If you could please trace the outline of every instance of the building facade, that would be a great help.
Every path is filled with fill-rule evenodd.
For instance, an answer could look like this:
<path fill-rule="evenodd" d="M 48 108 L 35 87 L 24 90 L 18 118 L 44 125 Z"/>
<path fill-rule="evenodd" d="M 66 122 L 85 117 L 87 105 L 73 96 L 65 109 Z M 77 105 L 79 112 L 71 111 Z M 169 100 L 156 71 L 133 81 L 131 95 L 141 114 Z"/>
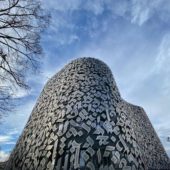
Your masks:
<path fill-rule="evenodd" d="M 6 170 L 94 170 L 116 170 L 121 169 L 125 170 L 146 169 L 169 169 L 169 159 L 145 112 L 141 107 L 130 104 L 122 99 L 112 74 L 107 65 L 101 61 L 91 58 L 81 58 L 73 61 L 66 66 L 49 80 L 45 86 L 20 137 L 6 165 Z"/>

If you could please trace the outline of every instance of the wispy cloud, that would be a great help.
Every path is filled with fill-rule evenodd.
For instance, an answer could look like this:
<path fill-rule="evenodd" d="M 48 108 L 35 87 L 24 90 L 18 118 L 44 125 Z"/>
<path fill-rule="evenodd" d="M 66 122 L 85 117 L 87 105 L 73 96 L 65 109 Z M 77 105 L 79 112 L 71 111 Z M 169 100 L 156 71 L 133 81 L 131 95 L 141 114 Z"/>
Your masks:
<path fill-rule="evenodd" d="M 10 141 L 11 140 L 11 136 L 5 135 L 0 135 L 0 143 L 5 143 Z"/>
<path fill-rule="evenodd" d="M 158 17 L 159 19 L 167 22 L 170 18 L 169 16 L 170 12 L 169 8 L 170 6 L 170 2 L 166 0 L 157 0 L 153 1 L 147 0 L 128 0 L 130 1 L 123 0 L 115 1 L 117 0 L 110 1 L 112 0 L 95 0 L 92 2 L 89 0 L 84 1 L 82 0 L 72 0 L 68 1 L 66 0 L 62 0 L 62 4 L 60 0 L 55 0 L 57 1 L 43 2 L 45 8 L 50 9 L 52 9 L 65 13 L 69 12 L 71 14 L 73 11 L 84 10 L 91 12 L 96 15 L 100 15 L 104 13 L 106 10 L 110 11 L 112 15 L 122 16 L 123 17 L 130 20 L 133 23 L 140 25 L 144 24 L 147 21 L 153 17 Z"/>
<path fill-rule="evenodd" d="M 12 145 L 10 144 L 15 144 L 16 142 L 15 141 L 15 137 L 19 135 L 20 133 L 19 129 L 18 131 L 17 128 L 9 128 L 8 126 L 8 129 L 3 128 L 5 129 L 4 132 L 0 132 L 0 145 L 4 145 L 8 144 Z"/>
<path fill-rule="evenodd" d="M 3 151 L 0 151 L 0 162 L 4 162 L 4 161 L 8 160 L 9 155 L 10 154 Z"/>
<path fill-rule="evenodd" d="M 170 62 L 170 31 L 169 33 L 164 35 L 164 37 L 163 37 L 160 45 L 158 51 L 159 49 L 158 55 L 157 55 L 155 64 L 156 64 L 155 68 L 157 72 L 161 72 L 162 71 L 166 72 L 170 72 L 170 66 L 169 68 Z"/>

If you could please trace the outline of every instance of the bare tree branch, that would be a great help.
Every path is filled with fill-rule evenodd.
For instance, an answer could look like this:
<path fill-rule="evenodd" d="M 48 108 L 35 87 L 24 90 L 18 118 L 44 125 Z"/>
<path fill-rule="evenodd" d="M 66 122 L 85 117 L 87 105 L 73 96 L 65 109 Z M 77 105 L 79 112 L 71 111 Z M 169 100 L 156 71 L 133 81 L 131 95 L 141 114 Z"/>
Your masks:
<path fill-rule="evenodd" d="M 28 88 L 25 78 L 26 72 L 31 71 L 36 71 L 38 68 L 38 64 L 40 60 L 40 56 L 42 53 L 42 49 L 40 45 L 40 35 L 43 30 L 48 26 L 50 16 L 41 9 L 41 3 L 37 0 L 5 0 L 0 2 L 0 62 L 0 116 L 2 112 L 11 110 L 10 103 L 12 97 L 11 95 L 13 87 L 18 87 L 26 89 Z"/>

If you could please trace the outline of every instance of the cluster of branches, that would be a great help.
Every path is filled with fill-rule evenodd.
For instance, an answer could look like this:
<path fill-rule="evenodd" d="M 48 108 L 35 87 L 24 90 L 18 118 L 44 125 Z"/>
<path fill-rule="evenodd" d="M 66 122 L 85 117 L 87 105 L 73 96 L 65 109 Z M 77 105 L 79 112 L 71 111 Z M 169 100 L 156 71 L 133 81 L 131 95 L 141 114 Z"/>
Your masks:
<path fill-rule="evenodd" d="M 10 111 L 11 107 L 10 102 L 12 98 L 12 94 L 11 89 L 12 90 L 16 87 L 27 89 L 28 87 L 25 78 L 26 74 L 28 70 L 35 71 L 38 69 L 38 63 L 40 62 L 40 58 L 42 51 L 40 44 L 40 35 L 43 30 L 48 26 L 49 19 L 49 15 L 44 12 L 39 1 L 37 0 L 0 0 L 0 116 L 3 112 Z"/>

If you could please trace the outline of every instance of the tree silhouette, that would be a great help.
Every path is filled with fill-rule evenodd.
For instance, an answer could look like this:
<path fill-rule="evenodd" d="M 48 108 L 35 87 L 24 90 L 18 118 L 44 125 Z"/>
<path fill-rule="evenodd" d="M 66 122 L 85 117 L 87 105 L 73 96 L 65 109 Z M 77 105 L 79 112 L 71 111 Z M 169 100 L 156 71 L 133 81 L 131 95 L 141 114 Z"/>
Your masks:
<path fill-rule="evenodd" d="M 28 86 L 25 80 L 28 70 L 32 71 L 36 71 L 39 67 L 40 57 L 42 53 L 42 49 L 40 45 L 40 35 L 43 30 L 48 26 L 49 20 L 49 14 L 45 13 L 41 7 L 41 2 L 34 0 L 1 0 L 0 3 L 0 114 L 5 111 L 10 111 L 12 107 L 11 108 L 10 102 L 15 88 L 23 88 L 27 90 Z"/>

